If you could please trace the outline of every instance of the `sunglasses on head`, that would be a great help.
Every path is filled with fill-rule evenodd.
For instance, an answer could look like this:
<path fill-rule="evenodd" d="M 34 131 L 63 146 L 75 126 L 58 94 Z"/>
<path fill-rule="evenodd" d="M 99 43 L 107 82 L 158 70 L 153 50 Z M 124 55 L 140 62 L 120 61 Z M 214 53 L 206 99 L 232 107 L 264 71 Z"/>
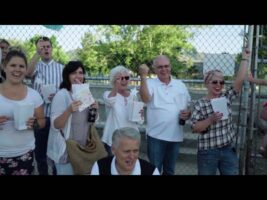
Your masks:
<path fill-rule="evenodd" d="M 129 76 L 125 76 L 124 78 L 123 76 L 116 79 L 120 80 L 119 79 L 122 81 L 125 79 L 125 80 L 129 80 L 131 78 Z"/>
<path fill-rule="evenodd" d="M 215 80 L 210 82 L 215 85 L 217 85 L 219 82 L 220 85 L 224 85 L 225 83 L 225 81 L 219 81 Z"/>

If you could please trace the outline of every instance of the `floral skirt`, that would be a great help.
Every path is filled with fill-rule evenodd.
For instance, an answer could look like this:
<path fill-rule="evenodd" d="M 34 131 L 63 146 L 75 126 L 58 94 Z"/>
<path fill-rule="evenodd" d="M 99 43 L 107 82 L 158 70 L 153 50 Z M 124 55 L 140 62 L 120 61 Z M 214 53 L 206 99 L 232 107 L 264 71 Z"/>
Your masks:
<path fill-rule="evenodd" d="M 33 149 L 25 154 L 17 157 L 0 157 L 0 175 L 32 175 L 34 170 L 34 166 L 33 162 L 34 160 L 33 153 Z"/>

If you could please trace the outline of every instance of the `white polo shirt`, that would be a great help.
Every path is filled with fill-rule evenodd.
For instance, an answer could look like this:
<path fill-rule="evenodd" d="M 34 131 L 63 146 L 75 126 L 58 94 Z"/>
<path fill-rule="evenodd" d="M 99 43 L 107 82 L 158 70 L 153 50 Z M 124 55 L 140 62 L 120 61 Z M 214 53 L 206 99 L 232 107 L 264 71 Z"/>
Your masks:
<path fill-rule="evenodd" d="M 167 85 L 159 80 L 158 77 L 154 79 L 148 79 L 147 82 L 149 92 L 151 97 L 151 101 L 147 105 L 147 129 L 146 131 L 148 135 L 154 138 L 166 141 L 178 142 L 183 141 L 183 127 L 178 124 L 180 110 L 185 109 L 187 104 L 191 101 L 190 95 L 184 83 L 180 80 L 175 80 L 171 78 L 171 82 Z"/>

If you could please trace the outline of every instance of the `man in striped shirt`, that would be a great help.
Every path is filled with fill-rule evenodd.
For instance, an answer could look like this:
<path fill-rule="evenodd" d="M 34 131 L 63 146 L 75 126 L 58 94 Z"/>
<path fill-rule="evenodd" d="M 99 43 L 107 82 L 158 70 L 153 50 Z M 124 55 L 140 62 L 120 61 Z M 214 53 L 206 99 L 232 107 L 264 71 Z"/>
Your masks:
<path fill-rule="evenodd" d="M 54 61 L 52 58 L 52 49 L 53 51 L 51 40 L 47 37 L 40 37 L 36 42 L 37 51 L 30 62 L 27 73 L 29 77 L 33 78 L 33 88 L 39 92 L 44 99 L 41 88 L 45 85 L 51 85 L 55 86 L 57 92 L 62 81 L 62 77 L 63 65 Z M 38 171 L 40 175 L 48 175 L 48 171 L 47 158 L 46 154 L 48 137 L 50 126 L 50 118 L 51 102 L 54 96 L 55 92 L 49 95 L 48 99 L 50 102 L 46 101 L 44 105 L 46 120 L 46 124 L 45 128 L 41 129 L 36 129 L 35 132 L 36 143 L 35 154 L 36 162 L 37 160 Z"/>

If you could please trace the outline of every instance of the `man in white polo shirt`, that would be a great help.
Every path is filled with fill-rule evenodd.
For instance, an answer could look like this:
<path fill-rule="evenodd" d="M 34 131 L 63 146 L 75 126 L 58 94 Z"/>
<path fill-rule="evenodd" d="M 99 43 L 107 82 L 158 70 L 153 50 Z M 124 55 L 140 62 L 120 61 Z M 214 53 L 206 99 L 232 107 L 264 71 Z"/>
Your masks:
<path fill-rule="evenodd" d="M 185 120 L 189 119 L 191 112 L 186 108 L 191 99 L 188 90 L 185 85 L 181 80 L 174 80 L 171 76 L 171 66 L 169 58 L 163 55 L 159 55 L 154 59 L 153 64 L 154 71 L 157 75 L 156 79 L 146 79 L 149 69 L 146 65 L 141 65 L 139 68 L 139 72 L 141 79 L 140 95 L 143 102 L 147 104 L 147 126 L 146 130 L 147 136 L 148 156 L 151 163 L 155 165 L 163 175 L 175 175 L 175 165 L 179 150 L 179 143 L 183 141 L 183 127 Z"/>
<path fill-rule="evenodd" d="M 53 49 L 51 40 L 47 37 L 43 36 L 37 39 L 36 44 L 37 51 L 29 63 L 28 71 L 27 72 L 27 76 L 33 78 L 33 88 L 39 92 L 44 99 L 44 94 L 42 94 L 41 88 L 45 85 L 55 86 L 55 92 L 50 94 L 48 98 L 51 101 L 45 100 L 44 108 L 46 119 L 46 124 L 45 128 L 41 129 L 37 129 L 34 131 L 36 140 L 35 157 L 37 163 L 39 175 L 48 175 L 48 169 L 46 151 L 47 153 L 47 144 L 50 125 L 51 102 L 55 94 L 59 89 L 60 84 L 62 81 L 62 74 L 64 66 L 60 63 L 56 62 L 52 59 L 52 51 Z M 53 169 L 53 174 L 56 174 L 54 167 Z"/>

